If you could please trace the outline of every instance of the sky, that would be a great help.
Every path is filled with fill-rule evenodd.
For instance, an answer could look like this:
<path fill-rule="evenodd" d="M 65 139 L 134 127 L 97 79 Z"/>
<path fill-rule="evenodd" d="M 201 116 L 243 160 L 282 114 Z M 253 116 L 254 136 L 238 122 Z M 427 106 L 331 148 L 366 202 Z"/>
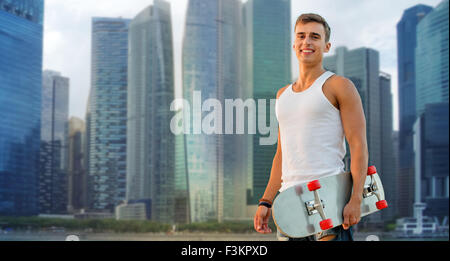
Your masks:
<path fill-rule="evenodd" d="M 152 0 L 50 0 L 45 0 L 44 27 L 44 42 L 43 65 L 44 70 L 53 70 L 59 72 L 70 79 L 70 94 L 69 115 L 84 119 L 90 87 L 90 79 L 91 21 L 92 17 L 119 17 L 132 19 L 142 10 L 152 4 Z M 380 70 L 391 75 L 391 82 L 394 107 L 393 113 L 394 129 L 398 131 L 397 60 L 397 50 L 396 25 L 400 20 L 404 10 L 420 3 L 435 7 L 442 0 L 314 0 L 291 0 L 291 20 L 293 26 L 297 17 L 303 13 L 318 13 L 326 19 L 332 29 L 330 41 L 332 45 L 329 55 L 334 55 L 334 47 L 345 46 L 350 49 L 362 47 L 368 47 L 380 51 Z M 175 70 L 175 81 L 176 97 L 181 97 L 181 49 L 184 30 L 185 16 L 188 0 L 165 0 L 171 3 L 171 7 Z M 298 75 L 298 63 L 292 50 L 292 74 L 295 79 Z"/>

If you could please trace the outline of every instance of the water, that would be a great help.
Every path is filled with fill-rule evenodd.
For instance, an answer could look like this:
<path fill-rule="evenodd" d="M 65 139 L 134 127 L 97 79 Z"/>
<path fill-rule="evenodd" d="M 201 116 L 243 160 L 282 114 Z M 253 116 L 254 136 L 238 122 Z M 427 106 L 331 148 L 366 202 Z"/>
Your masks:
<path fill-rule="evenodd" d="M 64 231 L 55 232 L 19 231 L 3 232 L 0 232 L 0 241 L 66 241 L 67 237 L 71 235 L 77 236 L 80 241 L 277 241 L 276 233 L 269 234 L 249 233 L 174 233 L 170 234 L 164 233 L 96 233 L 74 232 L 62 232 Z M 392 234 L 375 232 L 372 233 L 368 232 L 361 233 L 357 232 L 354 235 L 354 241 L 442 241 L 448 241 L 450 237 L 430 238 L 395 238 Z"/>

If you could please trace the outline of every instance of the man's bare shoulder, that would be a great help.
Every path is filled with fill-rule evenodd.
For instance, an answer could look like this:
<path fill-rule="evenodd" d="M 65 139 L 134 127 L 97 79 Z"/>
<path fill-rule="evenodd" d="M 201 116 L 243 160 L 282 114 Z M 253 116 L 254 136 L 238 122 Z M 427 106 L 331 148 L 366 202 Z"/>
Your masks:
<path fill-rule="evenodd" d="M 355 87 L 352 81 L 349 79 L 345 77 L 338 75 L 336 75 L 336 74 L 329 78 L 329 80 L 325 83 L 333 87 L 333 89 L 338 88 L 336 89 L 350 88 Z"/>
<path fill-rule="evenodd" d="M 346 95 L 347 94 L 357 92 L 356 88 L 352 81 L 349 79 L 345 77 L 338 75 L 333 75 L 333 76 L 329 78 L 326 82 L 324 87 L 326 86 L 328 90 L 329 90 L 336 96 Z"/>
<path fill-rule="evenodd" d="M 278 99 L 281 95 L 287 88 L 288 87 L 291 85 L 289 84 L 283 87 L 278 90 L 276 98 Z"/>

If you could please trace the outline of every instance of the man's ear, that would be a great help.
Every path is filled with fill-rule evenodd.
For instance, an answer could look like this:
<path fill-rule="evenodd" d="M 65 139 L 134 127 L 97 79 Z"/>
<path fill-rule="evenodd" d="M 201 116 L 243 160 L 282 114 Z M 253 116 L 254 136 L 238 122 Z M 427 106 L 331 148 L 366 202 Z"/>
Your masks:
<path fill-rule="evenodd" d="M 326 42 L 326 47 L 324 53 L 328 53 L 330 51 L 331 47 L 331 43 L 329 41 L 327 44 Z"/>

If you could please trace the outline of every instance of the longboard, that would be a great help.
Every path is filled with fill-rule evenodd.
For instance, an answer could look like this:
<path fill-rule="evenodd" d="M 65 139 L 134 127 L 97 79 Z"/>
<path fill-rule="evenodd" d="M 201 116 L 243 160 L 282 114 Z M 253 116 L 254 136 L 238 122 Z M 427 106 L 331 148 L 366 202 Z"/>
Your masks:
<path fill-rule="evenodd" d="M 343 224 L 343 209 L 350 199 L 352 191 L 352 178 L 350 172 L 345 172 L 340 174 L 323 178 L 291 187 L 280 193 L 275 199 L 272 208 L 272 215 L 279 232 L 283 235 L 288 237 L 295 238 L 306 237 Z M 369 166 L 367 175 L 364 187 L 363 198 L 361 205 L 361 217 L 371 214 L 387 207 L 383 187 L 375 166 Z"/>

